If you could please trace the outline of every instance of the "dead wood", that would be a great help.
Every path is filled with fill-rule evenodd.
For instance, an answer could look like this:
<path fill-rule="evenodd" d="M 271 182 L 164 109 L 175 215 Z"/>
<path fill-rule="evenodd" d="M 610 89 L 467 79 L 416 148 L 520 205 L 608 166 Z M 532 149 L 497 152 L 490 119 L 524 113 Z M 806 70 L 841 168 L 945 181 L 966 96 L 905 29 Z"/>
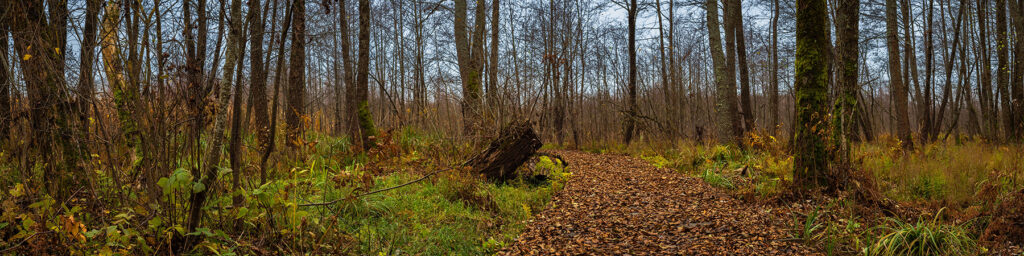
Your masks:
<path fill-rule="evenodd" d="M 506 181 L 515 177 L 517 168 L 533 156 L 542 145 L 540 139 L 533 129 L 530 121 L 524 120 L 517 120 L 511 122 L 501 129 L 496 139 L 490 142 L 489 146 L 468 164 L 473 171 L 493 181 Z"/>

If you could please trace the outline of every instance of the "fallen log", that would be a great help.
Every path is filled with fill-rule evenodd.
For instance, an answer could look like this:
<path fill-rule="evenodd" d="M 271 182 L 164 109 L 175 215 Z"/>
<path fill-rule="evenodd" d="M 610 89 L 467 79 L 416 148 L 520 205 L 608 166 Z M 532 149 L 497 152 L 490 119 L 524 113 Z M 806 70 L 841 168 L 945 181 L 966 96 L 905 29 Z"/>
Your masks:
<path fill-rule="evenodd" d="M 496 139 L 491 142 L 485 151 L 481 152 L 478 156 L 468 163 L 471 168 L 471 170 L 493 181 L 503 182 L 516 177 L 516 169 L 533 156 L 542 145 L 540 139 L 532 127 L 531 122 L 524 120 L 519 120 L 511 122 L 501 129 Z"/>

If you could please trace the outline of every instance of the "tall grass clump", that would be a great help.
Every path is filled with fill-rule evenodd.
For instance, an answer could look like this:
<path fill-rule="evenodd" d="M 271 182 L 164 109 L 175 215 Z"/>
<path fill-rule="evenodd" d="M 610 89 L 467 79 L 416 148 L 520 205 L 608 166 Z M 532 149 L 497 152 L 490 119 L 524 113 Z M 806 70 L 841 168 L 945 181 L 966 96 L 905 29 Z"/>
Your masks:
<path fill-rule="evenodd" d="M 703 172 L 700 176 L 703 180 L 709 184 L 714 187 L 729 189 L 736 189 L 735 185 L 726 177 L 721 174 L 710 169 Z"/>
<path fill-rule="evenodd" d="M 882 228 L 890 231 L 881 237 L 873 244 L 863 249 L 864 255 L 879 255 L 883 256 L 896 255 L 976 255 L 981 248 L 976 241 L 963 226 L 942 224 L 937 221 L 940 214 L 936 214 L 936 217 L 929 221 L 919 220 L 915 223 L 909 223 L 894 219 L 888 219 L 892 226 Z"/>

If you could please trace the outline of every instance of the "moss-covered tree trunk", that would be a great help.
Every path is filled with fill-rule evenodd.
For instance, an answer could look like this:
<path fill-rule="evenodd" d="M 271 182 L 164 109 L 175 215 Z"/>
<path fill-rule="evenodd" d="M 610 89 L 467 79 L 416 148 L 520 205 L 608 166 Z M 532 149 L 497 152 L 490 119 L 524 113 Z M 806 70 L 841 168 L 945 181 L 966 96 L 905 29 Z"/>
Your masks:
<path fill-rule="evenodd" d="M 828 155 L 826 151 L 825 138 L 826 129 L 828 125 L 826 118 L 828 107 L 827 101 L 828 85 L 828 60 L 829 56 L 828 45 L 831 41 L 828 37 L 828 20 L 825 0 L 797 0 L 796 29 L 795 98 L 795 130 L 793 143 L 794 151 L 794 183 L 799 190 L 830 182 L 825 174 L 828 167 Z"/>
<path fill-rule="evenodd" d="M 847 173 L 850 169 L 850 144 L 849 140 L 853 135 L 853 130 L 858 101 L 857 96 L 860 89 L 858 81 L 859 4 L 859 0 L 840 0 L 838 4 L 835 23 L 837 38 L 836 42 L 837 66 L 839 72 L 836 84 L 838 93 L 832 117 L 832 139 L 833 147 L 832 166 L 829 170 L 828 176 L 829 182 L 822 185 L 827 185 L 831 188 L 840 188 L 846 183 Z"/>
<path fill-rule="evenodd" d="M 46 7 L 42 1 L 15 1 L 10 3 L 5 3 L 5 21 L 9 23 L 11 36 L 14 42 L 14 49 L 22 71 L 27 99 L 27 109 L 30 137 L 25 139 L 36 150 L 28 152 L 33 156 L 27 165 L 32 166 L 41 162 L 42 172 L 37 180 L 42 181 L 50 195 L 56 198 L 62 198 L 70 193 L 67 185 L 74 181 L 66 170 L 77 170 L 76 161 L 77 155 L 70 143 L 67 116 L 63 113 L 69 110 L 68 97 L 63 87 L 66 83 L 64 76 L 64 50 L 61 46 L 66 35 L 65 24 L 53 24 L 63 22 L 67 7 L 66 2 L 60 1 L 53 1 Z M 5 83 L 4 90 L 14 89 L 7 86 L 13 84 L 13 77 L 7 77 L 1 82 Z M 0 33 L 8 33 L 8 29 L 3 29 Z"/>
<path fill-rule="evenodd" d="M 463 88 L 462 110 L 464 126 L 464 133 L 473 134 L 477 133 L 481 121 L 481 101 L 483 72 L 482 67 L 485 54 L 483 45 L 484 41 L 485 12 L 483 6 L 483 0 L 476 0 L 477 9 L 475 13 L 475 20 L 473 37 L 471 43 L 467 33 L 467 5 L 466 0 L 455 0 L 454 7 L 454 28 L 457 59 Z"/>
<path fill-rule="evenodd" d="M 359 128 L 359 145 L 364 149 L 372 148 L 373 144 L 369 137 L 377 136 L 371 113 L 368 104 L 368 84 L 369 62 L 369 51 L 370 1 L 366 0 L 359 0 L 359 26 L 358 45 L 359 49 L 358 56 L 358 62 L 356 82 L 357 87 L 355 93 L 356 120 Z M 358 138 L 354 135 L 353 138 Z"/>
<path fill-rule="evenodd" d="M 120 26 L 121 15 L 120 14 L 122 8 L 130 8 L 130 7 L 112 3 L 108 3 L 103 19 L 103 23 L 101 33 L 102 37 L 101 46 L 101 52 L 103 56 L 104 69 L 112 91 L 116 111 L 122 130 L 125 135 L 129 147 L 135 147 L 139 142 L 139 128 L 133 117 L 133 112 L 136 108 L 135 103 L 138 96 L 136 90 L 130 86 L 124 75 L 125 69 L 125 64 L 122 52 L 118 45 L 118 30 Z"/>

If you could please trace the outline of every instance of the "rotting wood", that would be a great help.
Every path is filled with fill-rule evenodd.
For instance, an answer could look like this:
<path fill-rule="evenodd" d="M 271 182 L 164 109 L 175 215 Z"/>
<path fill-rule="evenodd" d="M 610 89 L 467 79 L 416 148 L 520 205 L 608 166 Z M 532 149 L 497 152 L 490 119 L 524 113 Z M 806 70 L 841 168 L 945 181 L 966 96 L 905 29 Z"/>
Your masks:
<path fill-rule="evenodd" d="M 531 122 L 526 120 L 517 120 L 509 123 L 504 126 L 499 133 L 497 138 L 491 142 L 487 149 L 480 154 L 479 157 L 474 159 L 468 163 L 472 171 L 477 173 L 493 181 L 506 181 L 515 177 L 515 170 L 536 153 L 537 150 L 541 148 L 542 144 L 535 131 L 533 130 Z"/>

